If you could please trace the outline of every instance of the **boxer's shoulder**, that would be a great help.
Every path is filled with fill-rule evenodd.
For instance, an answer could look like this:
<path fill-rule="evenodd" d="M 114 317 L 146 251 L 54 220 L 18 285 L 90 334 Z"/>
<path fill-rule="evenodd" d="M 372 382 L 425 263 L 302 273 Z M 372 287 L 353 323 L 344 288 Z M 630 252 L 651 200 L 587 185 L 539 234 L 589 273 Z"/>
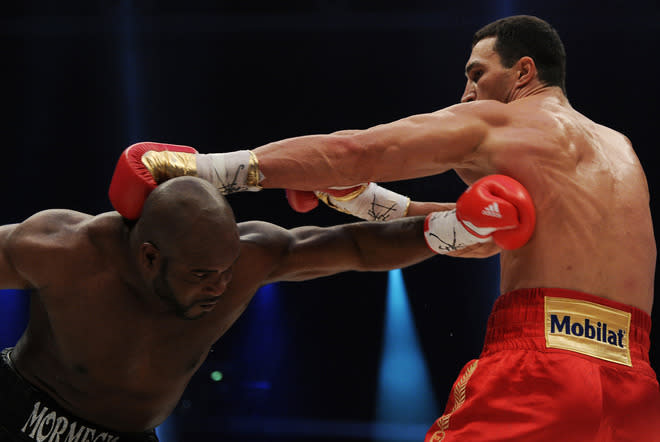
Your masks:
<path fill-rule="evenodd" d="M 49 209 L 37 213 L 31 216 L 17 226 L 12 236 L 14 241 L 18 241 L 41 242 L 69 236 L 76 233 L 82 225 L 94 219 L 94 217 L 90 215 L 75 211 L 62 209 Z"/>
<path fill-rule="evenodd" d="M 49 268 L 56 269 L 87 261 L 94 255 L 98 254 L 97 239 L 105 235 L 109 235 L 112 230 L 109 220 L 105 220 L 100 217 L 69 210 L 53 209 L 37 213 L 16 226 L 7 244 L 7 249 L 15 265 L 28 271 L 27 269 Z M 116 226 L 113 231 L 118 232 Z"/>

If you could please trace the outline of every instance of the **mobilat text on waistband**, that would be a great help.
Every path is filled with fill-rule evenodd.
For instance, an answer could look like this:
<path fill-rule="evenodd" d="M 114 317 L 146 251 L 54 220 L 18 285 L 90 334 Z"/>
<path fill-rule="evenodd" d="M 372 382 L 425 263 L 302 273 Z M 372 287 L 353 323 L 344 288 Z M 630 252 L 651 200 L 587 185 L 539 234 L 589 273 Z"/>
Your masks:
<path fill-rule="evenodd" d="M 553 297 L 545 297 L 545 333 L 546 347 L 568 350 L 624 365 L 631 366 L 629 341 L 631 314 L 627 312 L 592 302 L 567 298 Z"/>

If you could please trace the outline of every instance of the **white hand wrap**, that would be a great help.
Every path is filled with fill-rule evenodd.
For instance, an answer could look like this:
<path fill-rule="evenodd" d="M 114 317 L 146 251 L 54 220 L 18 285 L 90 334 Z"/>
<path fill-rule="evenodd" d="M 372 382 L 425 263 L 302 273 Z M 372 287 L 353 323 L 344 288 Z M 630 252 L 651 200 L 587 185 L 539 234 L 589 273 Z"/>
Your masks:
<path fill-rule="evenodd" d="M 426 242 L 430 249 L 439 254 L 446 254 L 478 243 L 482 243 L 491 241 L 491 237 L 480 238 L 470 233 L 456 217 L 456 209 L 446 211 L 434 212 L 427 215 L 424 226 L 424 234 Z"/>
<path fill-rule="evenodd" d="M 225 194 L 244 191 L 258 191 L 262 189 L 259 183 L 264 177 L 259 168 L 256 156 L 250 150 L 244 150 L 227 153 L 203 154 L 197 154 L 196 158 L 197 176 L 206 180 L 213 184 Z"/>
<path fill-rule="evenodd" d="M 315 193 L 319 199 L 329 206 L 339 211 L 350 214 L 362 219 L 370 221 L 385 221 L 405 217 L 407 213 L 410 202 L 410 198 L 396 193 L 379 186 L 374 183 L 363 184 L 355 191 L 347 195 L 339 197 L 333 196 L 325 192 L 317 191 Z"/>

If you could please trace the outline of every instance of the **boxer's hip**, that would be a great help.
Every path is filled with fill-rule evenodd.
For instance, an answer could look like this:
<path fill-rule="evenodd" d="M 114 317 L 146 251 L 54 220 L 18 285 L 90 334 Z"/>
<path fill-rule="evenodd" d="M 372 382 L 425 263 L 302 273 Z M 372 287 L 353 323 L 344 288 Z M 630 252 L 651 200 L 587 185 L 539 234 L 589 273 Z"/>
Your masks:
<path fill-rule="evenodd" d="M 49 395 L 28 382 L 16 371 L 11 359 L 11 347 L 2 351 L 0 358 L 0 433 L 3 437 L 2 442 L 11 434 L 12 441 L 81 440 L 89 440 L 109 442 L 157 442 L 155 430 L 137 433 L 124 433 L 105 428 L 73 415 L 55 402 Z"/>
<path fill-rule="evenodd" d="M 649 364 L 649 358 L 651 318 L 647 313 L 634 307 L 588 294 L 571 290 L 551 288 L 534 288 L 517 290 L 504 294 L 496 301 L 489 319 L 482 357 L 501 350 L 525 349 L 546 352 L 570 352 L 607 363 L 613 363 L 654 374 Z"/>

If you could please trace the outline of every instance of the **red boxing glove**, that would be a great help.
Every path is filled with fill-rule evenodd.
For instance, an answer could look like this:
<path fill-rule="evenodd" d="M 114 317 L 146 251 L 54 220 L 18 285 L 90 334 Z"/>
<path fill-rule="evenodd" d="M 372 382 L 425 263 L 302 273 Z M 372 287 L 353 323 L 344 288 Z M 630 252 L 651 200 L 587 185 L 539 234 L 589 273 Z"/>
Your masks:
<path fill-rule="evenodd" d="M 290 206 L 296 211 L 301 213 L 305 213 L 310 211 L 317 207 L 319 202 L 317 197 L 313 191 L 304 191 L 298 190 L 286 189 L 286 194 L 287 200 Z"/>
<path fill-rule="evenodd" d="M 310 211 L 318 206 L 319 199 L 315 191 L 306 191 L 286 189 L 286 196 L 289 204 L 296 212 L 305 213 Z M 355 186 L 342 187 L 325 189 L 319 192 L 328 194 L 334 197 L 345 197 L 353 193 L 359 193 L 364 189 L 364 185 L 357 185 Z"/>
<path fill-rule="evenodd" d="M 517 181 L 507 176 L 501 175 L 491 175 L 480 179 L 473 184 L 461 195 L 456 204 L 456 217 L 471 234 L 479 238 L 486 238 L 491 235 L 495 243 L 505 250 L 513 250 L 521 247 L 527 243 L 533 233 L 536 219 L 534 206 L 530 196 L 526 189 Z"/>
<path fill-rule="evenodd" d="M 116 211 L 126 218 L 133 220 L 140 216 L 145 200 L 158 183 L 155 178 L 142 161 L 142 157 L 146 152 L 153 151 L 161 152 L 166 151 L 196 154 L 197 152 L 194 148 L 187 146 L 146 142 L 134 144 L 123 151 L 117 164 L 110 184 L 109 193 L 110 201 Z"/>

